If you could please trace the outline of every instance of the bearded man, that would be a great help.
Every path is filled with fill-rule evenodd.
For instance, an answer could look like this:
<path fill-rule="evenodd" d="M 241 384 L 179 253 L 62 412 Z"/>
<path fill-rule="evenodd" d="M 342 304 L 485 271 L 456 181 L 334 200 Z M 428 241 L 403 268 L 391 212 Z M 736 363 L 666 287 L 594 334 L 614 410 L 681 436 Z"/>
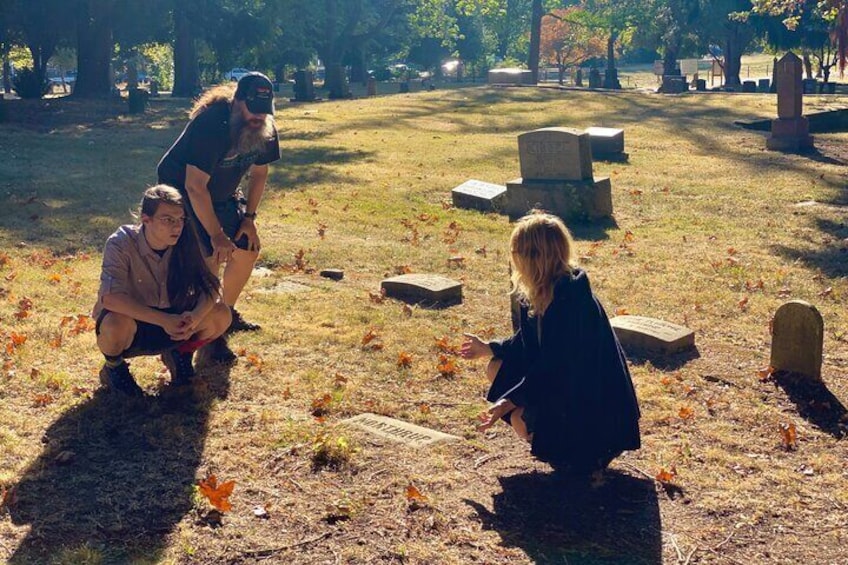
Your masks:
<path fill-rule="evenodd" d="M 247 322 L 235 308 L 235 303 L 249 279 L 261 248 L 255 222 L 268 175 L 270 163 L 280 158 L 278 137 L 274 122 L 273 85 L 264 74 L 253 72 L 241 77 L 234 92 L 231 86 L 219 86 L 206 91 L 195 103 L 190 113 L 190 121 L 180 136 L 160 161 L 158 168 L 159 182 L 176 187 L 187 199 L 187 218 L 195 224 L 204 253 L 213 273 L 217 273 L 221 265 L 225 265 L 222 279 L 224 303 L 232 309 L 232 322 L 229 331 L 259 330 L 258 325 Z M 235 357 L 222 336 L 210 346 L 212 359 L 231 362 Z M 247 175 L 246 198 L 240 188 L 241 181 Z"/>

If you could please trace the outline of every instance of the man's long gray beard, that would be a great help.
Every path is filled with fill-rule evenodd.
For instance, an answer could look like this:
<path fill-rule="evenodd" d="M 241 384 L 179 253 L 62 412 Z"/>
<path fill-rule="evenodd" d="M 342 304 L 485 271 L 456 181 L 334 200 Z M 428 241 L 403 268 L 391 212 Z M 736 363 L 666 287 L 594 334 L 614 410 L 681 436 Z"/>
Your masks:
<path fill-rule="evenodd" d="M 267 147 L 267 142 L 273 138 L 273 117 L 266 114 L 263 126 L 257 129 L 250 128 L 239 111 L 235 111 L 231 113 L 230 126 L 231 135 L 234 140 L 232 150 L 236 154 L 243 155 L 257 152 L 261 153 Z"/>

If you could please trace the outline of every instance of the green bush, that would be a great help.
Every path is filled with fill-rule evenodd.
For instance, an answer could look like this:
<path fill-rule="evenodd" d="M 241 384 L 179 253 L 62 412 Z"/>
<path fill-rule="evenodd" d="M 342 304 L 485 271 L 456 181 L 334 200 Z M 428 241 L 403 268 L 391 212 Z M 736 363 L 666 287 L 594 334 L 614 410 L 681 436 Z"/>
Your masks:
<path fill-rule="evenodd" d="M 20 98 L 27 99 L 41 99 L 49 90 L 49 82 L 43 77 L 39 77 L 37 73 L 31 68 L 25 67 L 18 71 L 13 79 L 13 89 Z"/>

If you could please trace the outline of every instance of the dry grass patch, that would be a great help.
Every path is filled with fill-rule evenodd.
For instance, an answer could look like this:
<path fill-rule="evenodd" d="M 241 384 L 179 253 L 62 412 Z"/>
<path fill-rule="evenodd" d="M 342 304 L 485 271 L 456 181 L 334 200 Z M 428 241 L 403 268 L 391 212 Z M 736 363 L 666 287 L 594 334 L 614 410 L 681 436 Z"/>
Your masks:
<path fill-rule="evenodd" d="M 173 395 L 158 359 L 138 360 L 132 368 L 151 397 L 135 403 L 119 402 L 96 390 L 100 358 L 85 317 L 96 295 L 101 245 L 154 178 L 156 162 L 184 125 L 182 103 L 154 100 L 151 115 L 123 121 L 104 111 L 79 127 L 56 115 L 6 127 L 0 147 L 0 356 L 0 495 L 6 492 L 0 522 L 0 554 L 21 563 L 424 562 L 713 562 L 717 563 L 844 561 L 848 452 L 839 423 L 826 419 L 847 402 L 846 258 L 844 134 L 821 135 L 822 154 L 815 158 L 765 152 L 763 135 L 733 127 L 733 119 L 774 114 L 774 98 L 750 95 L 661 96 L 522 89 L 467 88 L 354 101 L 284 106 L 278 114 L 284 160 L 274 169 L 259 221 L 268 276 L 252 280 L 240 308 L 264 330 L 232 339 L 241 356 L 233 368 L 207 367 L 190 396 Z M 695 328 L 699 356 L 631 361 L 643 413 L 643 448 L 616 461 L 603 486 L 586 490 L 550 473 L 501 427 L 481 436 L 474 430 L 486 386 L 481 364 L 461 361 L 449 352 L 465 331 L 499 336 L 509 333 L 506 251 L 510 226 L 504 217 L 451 209 L 448 190 L 470 178 L 502 183 L 518 176 L 516 134 L 540 126 L 624 126 L 629 163 L 595 163 L 595 173 L 612 177 L 615 224 L 574 226 L 579 255 L 608 311 L 659 317 Z M 825 317 L 825 368 L 830 406 L 757 377 L 768 361 L 770 316 L 789 297 L 815 303 Z M 463 305 L 441 310 L 414 309 L 379 295 L 379 281 L 400 272 L 435 272 L 465 281 Z M 459 436 L 463 440 L 419 452 L 338 424 L 361 412 L 381 413 Z M 211 475 L 235 482 L 231 510 L 216 522 L 193 485 Z M 797 428 L 797 449 L 784 448 L 779 425 L 790 422 Z M 344 268 L 346 278 L 336 283 L 317 276 L 320 268 Z M 675 478 L 660 486 L 653 477 L 674 467 Z M 277 292 L 293 282 L 308 288 L 302 292 Z"/>

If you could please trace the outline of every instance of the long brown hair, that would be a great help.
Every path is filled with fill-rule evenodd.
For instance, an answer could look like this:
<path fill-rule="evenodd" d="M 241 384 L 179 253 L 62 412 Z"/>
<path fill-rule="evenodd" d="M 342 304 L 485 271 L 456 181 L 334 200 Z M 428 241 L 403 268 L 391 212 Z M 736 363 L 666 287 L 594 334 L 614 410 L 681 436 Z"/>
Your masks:
<path fill-rule="evenodd" d="M 511 277 L 511 292 L 529 304 L 531 313 L 542 315 L 553 300 L 554 285 L 561 277 L 572 273 L 577 266 L 573 256 L 574 243 L 570 233 L 560 218 L 546 213 L 532 212 L 517 222 L 510 239 L 510 245 L 512 272 Z"/>
<path fill-rule="evenodd" d="M 189 114 L 189 118 L 193 119 L 207 108 L 215 104 L 223 102 L 230 103 L 234 100 L 236 86 L 233 84 L 222 84 L 210 88 L 203 92 L 194 102 Z"/>
<path fill-rule="evenodd" d="M 171 307 L 182 313 L 195 307 L 200 296 L 216 297 L 220 295 L 220 281 L 209 269 L 201 253 L 199 243 L 193 222 L 186 220 L 179 238 L 173 249 L 169 263 L 167 287 Z M 140 206 L 139 215 L 145 215 L 152 218 L 162 203 L 180 206 L 185 209 L 183 197 L 178 190 L 168 185 L 160 184 L 147 189 L 144 193 Z"/>

